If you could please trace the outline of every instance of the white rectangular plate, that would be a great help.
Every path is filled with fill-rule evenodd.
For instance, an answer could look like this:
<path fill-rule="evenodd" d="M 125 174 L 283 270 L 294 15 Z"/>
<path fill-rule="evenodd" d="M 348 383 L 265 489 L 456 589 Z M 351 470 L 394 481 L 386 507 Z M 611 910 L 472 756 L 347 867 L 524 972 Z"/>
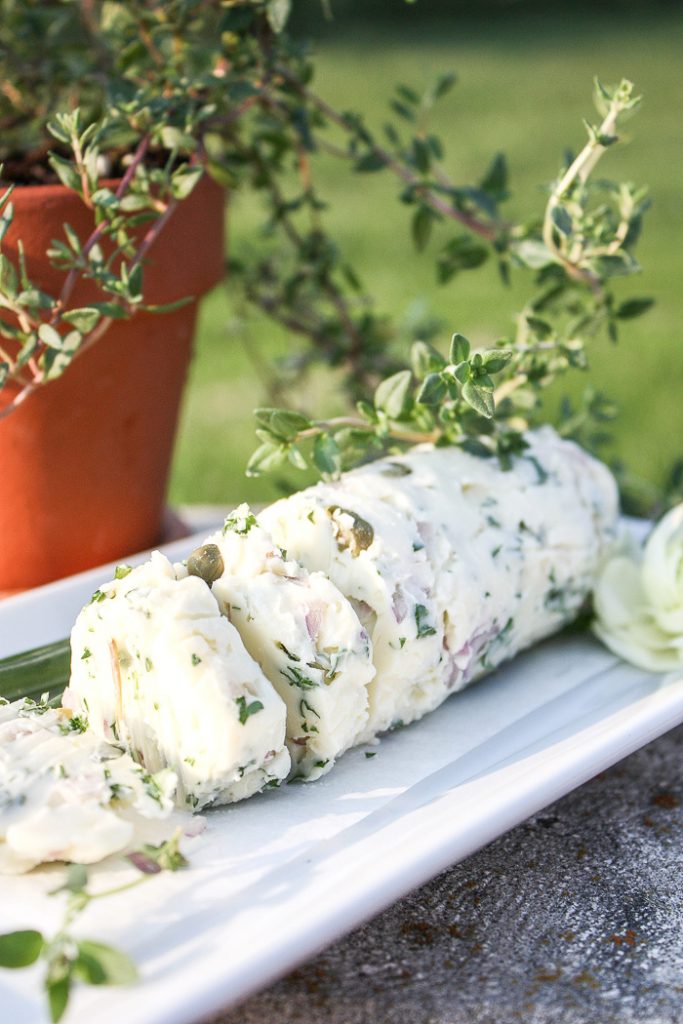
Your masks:
<path fill-rule="evenodd" d="M 654 676 L 626 666 L 587 637 L 566 635 L 537 647 L 451 700 L 424 720 L 385 737 L 368 760 L 369 747 L 348 752 L 327 777 L 311 785 L 290 785 L 207 815 L 206 832 L 184 844 L 192 865 L 187 871 L 153 877 L 138 889 L 93 904 L 78 921 L 75 934 L 121 946 L 141 968 L 141 983 L 129 989 L 78 989 L 64 1023 L 187 1024 L 246 997 L 393 901 L 666 730 L 683 721 L 683 675 Z M 77 609 L 108 573 L 96 570 L 0 604 L 0 656 L 65 635 Z M 62 898 L 46 895 L 62 880 L 63 868 L 54 868 L 18 878 L 0 878 L 0 931 L 36 926 L 51 935 L 61 921 Z M 47 1019 L 40 990 L 40 967 L 0 974 L 1 1019 L 21 1024 Z M 99 887 L 126 880 L 133 871 L 117 862 L 98 869 L 92 882 Z M 191 540 L 172 545 L 172 558 L 192 548 Z"/>

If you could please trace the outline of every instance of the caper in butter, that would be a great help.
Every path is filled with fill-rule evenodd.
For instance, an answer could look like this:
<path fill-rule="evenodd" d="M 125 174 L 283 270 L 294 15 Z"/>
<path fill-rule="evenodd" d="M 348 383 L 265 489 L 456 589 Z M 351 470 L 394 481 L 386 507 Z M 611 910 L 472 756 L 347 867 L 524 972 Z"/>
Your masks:
<path fill-rule="evenodd" d="M 353 557 L 357 557 L 361 551 L 369 548 L 374 541 L 374 530 L 371 524 L 352 511 L 338 506 L 329 506 L 326 511 L 332 520 L 337 544 L 340 550 L 350 550 Z M 339 516 L 348 516 L 353 521 L 349 527 L 340 520 Z"/>
<path fill-rule="evenodd" d="M 189 575 L 197 576 L 210 585 L 222 576 L 224 569 L 224 562 L 219 547 L 215 544 L 210 543 L 199 547 L 191 553 L 187 560 L 187 568 Z"/>

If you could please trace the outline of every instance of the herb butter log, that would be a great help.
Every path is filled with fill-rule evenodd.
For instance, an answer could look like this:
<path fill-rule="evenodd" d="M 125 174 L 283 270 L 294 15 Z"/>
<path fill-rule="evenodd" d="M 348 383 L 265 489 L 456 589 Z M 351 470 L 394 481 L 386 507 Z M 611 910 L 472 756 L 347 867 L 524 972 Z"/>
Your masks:
<path fill-rule="evenodd" d="M 150 772 L 170 766 L 178 776 L 178 803 L 193 809 L 240 800 L 269 785 L 276 785 L 289 773 L 290 759 L 285 743 L 286 707 L 246 650 L 236 629 L 221 612 L 205 581 L 174 565 L 156 551 L 148 562 L 134 569 L 119 568 L 116 579 L 101 587 L 77 619 L 71 635 L 72 672 L 63 703 L 87 716 L 90 729 L 107 741 L 123 743 Z"/>
<path fill-rule="evenodd" d="M 310 570 L 324 572 L 354 604 L 372 639 L 376 674 L 369 686 L 369 719 L 360 741 L 398 724 L 413 721 L 436 707 L 449 695 L 524 648 L 558 630 L 578 613 L 592 586 L 596 567 L 616 529 L 617 488 L 608 470 L 573 443 L 561 439 L 548 427 L 527 435 L 528 449 L 504 472 L 497 460 L 471 455 L 461 449 L 421 447 L 395 458 L 380 460 L 350 472 L 336 483 L 317 485 L 268 507 L 259 518 L 278 544 Z"/>
<path fill-rule="evenodd" d="M 369 637 L 347 599 L 322 572 L 308 572 L 275 544 L 246 504 L 241 506 L 226 519 L 223 529 L 209 538 L 203 550 L 215 549 L 219 556 L 221 573 L 211 588 L 222 612 L 235 624 L 250 654 L 254 657 L 287 706 L 287 741 L 296 777 L 312 780 L 329 771 L 337 757 L 357 741 L 368 720 L 367 685 L 374 674 Z"/>

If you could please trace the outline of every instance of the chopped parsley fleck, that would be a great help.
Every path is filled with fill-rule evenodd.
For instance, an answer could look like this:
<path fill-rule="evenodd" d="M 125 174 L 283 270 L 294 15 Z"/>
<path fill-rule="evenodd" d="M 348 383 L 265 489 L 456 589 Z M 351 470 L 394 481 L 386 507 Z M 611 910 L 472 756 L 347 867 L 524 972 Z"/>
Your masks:
<path fill-rule="evenodd" d="M 401 463 L 392 461 L 384 463 L 380 471 L 383 476 L 390 477 L 401 477 L 409 475 L 412 473 L 411 468 Z"/>
<path fill-rule="evenodd" d="M 190 757 L 188 756 L 183 759 L 185 763 L 191 766 L 195 766 L 196 762 L 194 757 Z"/>
<path fill-rule="evenodd" d="M 114 575 L 117 580 L 123 579 L 132 572 L 132 567 L 125 564 L 120 565 L 116 566 Z"/>
<path fill-rule="evenodd" d="M 306 663 L 308 667 L 318 670 L 323 673 L 323 681 L 325 685 L 330 685 L 340 674 L 338 668 L 339 664 L 347 654 L 347 648 L 327 648 L 317 652 L 317 660 Z"/>
<path fill-rule="evenodd" d="M 489 526 L 495 528 L 501 528 L 501 522 L 492 515 L 486 515 L 486 521 Z"/>
<path fill-rule="evenodd" d="M 315 522 L 315 514 L 313 509 L 308 513 L 306 518 L 312 523 L 314 524 Z"/>
<path fill-rule="evenodd" d="M 60 724 L 60 730 L 65 733 L 72 732 L 85 733 L 88 728 L 88 721 L 87 717 L 75 714 L 64 722 Z"/>
<path fill-rule="evenodd" d="M 400 637 L 399 640 L 399 645 L 402 650 L 406 642 L 407 637 Z"/>
<path fill-rule="evenodd" d="M 81 656 L 81 660 L 86 660 L 92 656 L 92 653 L 90 649 L 86 647 L 86 649 L 85 647 Z"/>
<path fill-rule="evenodd" d="M 95 603 L 100 602 L 106 599 L 107 595 L 102 590 L 98 589 L 92 595 L 90 603 Z"/>
<path fill-rule="evenodd" d="M 281 641 L 276 641 L 275 646 L 284 653 L 290 661 L 300 662 L 301 658 L 295 654 L 289 651 L 287 647 Z"/>
<path fill-rule="evenodd" d="M 280 673 L 293 685 L 303 689 L 311 689 L 317 687 L 318 683 L 304 675 L 296 666 L 291 665 L 284 669 L 280 669 Z"/>
<path fill-rule="evenodd" d="M 299 711 L 302 718 L 305 718 L 307 710 L 318 718 L 320 718 L 320 716 L 316 710 L 308 704 L 306 700 L 302 698 L 299 705 Z"/>
<path fill-rule="evenodd" d="M 366 759 L 374 758 L 376 756 L 376 752 L 370 752 L 366 751 L 364 755 Z"/>
<path fill-rule="evenodd" d="M 223 534 L 233 532 L 239 535 L 246 535 L 257 523 L 256 517 L 249 508 L 246 513 L 235 510 L 225 521 L 223 528 Z"/>
<path fill-rule="evenodd" d="M 415 608 L 415 619 L 417 630 L 417 637 L 422 638 L 436 634 L 436 629 L 427 621 L 428 611 L 426 607 L 421 604 L 417 604 Z"/>
<path fill-rule="evenodd" d="M 144 662 L 146 671 L 148 672 L 152 671 L 153 667 L 153 663 L 149 657 L 146 657 Z"/>
<path fill-rule="evenodd" d="M 163 801 L 163 793 L 159 784 L 155 776 L 145 772 L 143 772 L 141 778 L 146 790 L 148 796 L 161 805 Z M 140 760 L 139 753 L 136 760 Z"/>
<path fill-rule="evenodd" d="M 522 457 L 532 463 L 537 473 L 538 480 L 537 481 L 540 485 L 545 483 L 549 478 L 549 474 L 534 455 L 526 455 Z"/>
<path fill-rule="evenodd" d="M 325 760 L 320 760 L 315 762 L 313 767 L 319 768 L 323 768 L 329 763 L 329 759 L 323 759 Z"/>
<path fill-rule="evenodd" d="M 196 653 L 193 653 L 191 658 L 193 667 L 194 666 L 196 666 L 200 664 L 202 660 Z"/>
<path fill-rule="evenodd" d="M 238 707 L 239 720 L 242 725 L 246 724 L 249 717 L 264 709 L 264 705 L 259 700 L 255 700 L 248 704 L 246 699 L 243 695 L 234 700 Z"/>
<path fill-rule="evenodd" d="M 536 531 L 530 527 L 522 520 L 520 520 L 518 528 L 521 534 L 525 532 L 531 536 L 539 543 L 543 543 L 544 539 L 543 532 L 542 530 Z"/>
<path fill-rule="evenodd" d="M 511 616 L 507 621 L 503 627 L 494 639 L 494 642 L 499 643 L 505 640 L 508 635 L 513 628 L 514 620 Z"/>

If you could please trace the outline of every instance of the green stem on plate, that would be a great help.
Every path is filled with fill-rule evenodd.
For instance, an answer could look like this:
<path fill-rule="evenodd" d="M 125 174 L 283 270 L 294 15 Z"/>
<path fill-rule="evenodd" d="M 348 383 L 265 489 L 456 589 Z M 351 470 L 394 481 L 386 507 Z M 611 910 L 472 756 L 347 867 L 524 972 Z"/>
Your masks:
<path fill-rule="evenodd" d="M 68 638 L 5 658 L 0 660 L 0 696 L 10 701 L 27 697 L 36 698 L 46 692 L 60 695 L 68 682 L 70 670 L 70 644 Z"/>

